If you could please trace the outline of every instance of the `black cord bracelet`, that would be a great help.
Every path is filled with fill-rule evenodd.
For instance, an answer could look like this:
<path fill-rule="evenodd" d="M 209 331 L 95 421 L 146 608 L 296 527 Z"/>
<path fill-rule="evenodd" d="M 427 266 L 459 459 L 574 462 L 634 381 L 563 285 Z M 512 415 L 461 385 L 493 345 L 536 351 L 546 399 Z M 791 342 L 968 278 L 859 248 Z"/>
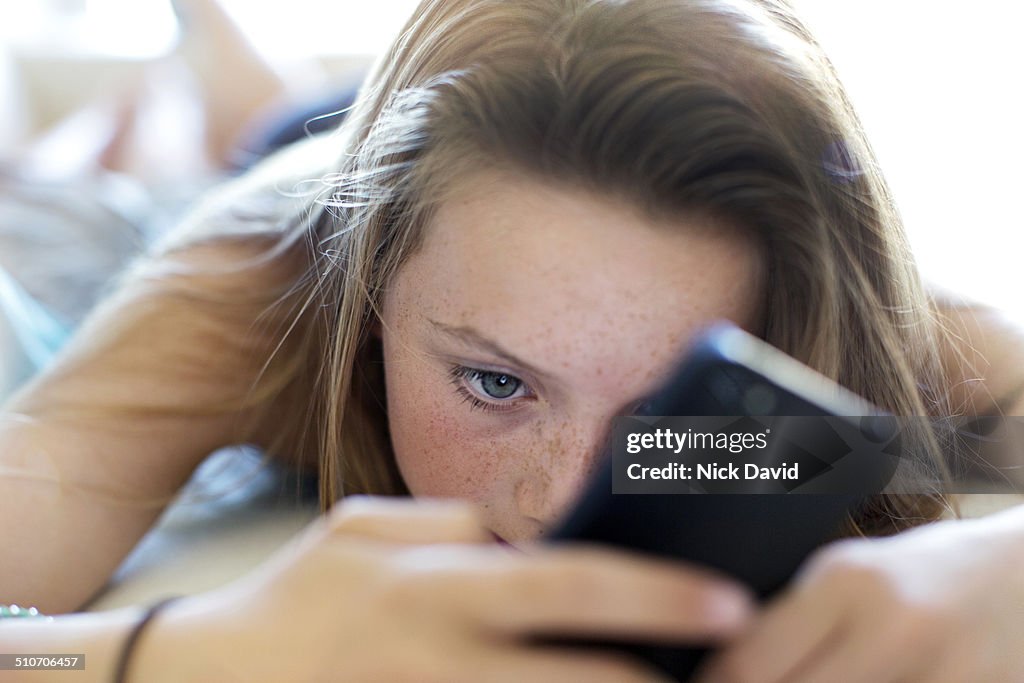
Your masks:
<path fill-rule="evenodd" d="M 113 683 L 127 683 L 127 673 L 131 658 L 140 637 L 148 624 L 166 607 L 180 598 L 180 596 L 173 596 L 161 600 L 147 608 L 141 619 L 137 622 L 128 635 L 122 647 L 113 679 Z"/>

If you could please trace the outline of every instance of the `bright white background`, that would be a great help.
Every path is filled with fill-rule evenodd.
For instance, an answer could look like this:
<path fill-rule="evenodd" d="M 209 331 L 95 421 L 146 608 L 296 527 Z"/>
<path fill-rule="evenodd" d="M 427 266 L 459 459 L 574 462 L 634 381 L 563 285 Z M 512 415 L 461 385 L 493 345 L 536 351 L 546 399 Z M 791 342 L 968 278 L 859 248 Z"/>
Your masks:
<path fill-rule="evenodd" d="M 998 304 L 1024 320 L 1024 211 L 1021 206 L 1024 178 L 1024 7 L 1014 0 L 975 0 L 971 4 L 944 0 L 859 0 L 855 1 L 796 0 L 841 74 L 894 192 L 924 274 L 959 291 Z"/>
<path fill-rule="evenodd" d="M 794 0 L 833 58 L 853 98 L 896 196 L 924 273 L 931 279 L 969 295 L 1000 305 L 1024 320 L 1024 289 L 1019 284 L 1023 274 L 1024 226 L 1020 201 L 1024 183 L 1024 89 L 1023 8 L 1013 0 L 975 0 L 970 4 L 945 0 Z M 167 0 L 6 0 L 0 8 L 0 40 L 41 49 L 97 51 L 133 58 L 154 56 L 172 47 L 177 32 Z M 309 54 L 372 54 L 380 51 L 415 5 L 413 0 L 289 0 L 285 1 L 222 0 L 256 46 L 274 58 L 294 58 Z M 59 21 L 46 9 L 59 6 L 73 10 Z"/>

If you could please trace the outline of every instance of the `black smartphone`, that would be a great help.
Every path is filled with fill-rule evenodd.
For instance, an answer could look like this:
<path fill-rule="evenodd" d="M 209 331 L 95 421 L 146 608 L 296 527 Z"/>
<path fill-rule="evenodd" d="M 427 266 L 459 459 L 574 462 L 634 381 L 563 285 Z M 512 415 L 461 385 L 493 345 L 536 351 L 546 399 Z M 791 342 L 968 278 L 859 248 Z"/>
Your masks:
<path fill-rule="evenodd" d="M 767 493 L 631 494 L 613 493 L 613 458 L 606 456 L 576 505 L 548 537 L 551 542 L 581 541 L 610 545 L 710 567 L 749 586 L 762 600 L 781 588 L 815 549 L 835 537 L 846 515 L 867 499 L 858 490 L 838 493 Z M 723 322 L 700 336 L 676 371 L 643 411 L 648 416 L 770 416 L 833 417 L 849 420 L 851 427 L 864 434 L 865 420 L 885 413 L 766 343 L 732 325 Z M 708 651 L 705 647 L 671 647 L 587 642 L 587 647 L 612 645 L 642 656 L 678 680 L 687 680 Z M 881 484 L 892 474 L 881 460 L 877 470 L 869 478 Z M 893 434 L 870 435 L 872 443 L 883 443 Z"/>

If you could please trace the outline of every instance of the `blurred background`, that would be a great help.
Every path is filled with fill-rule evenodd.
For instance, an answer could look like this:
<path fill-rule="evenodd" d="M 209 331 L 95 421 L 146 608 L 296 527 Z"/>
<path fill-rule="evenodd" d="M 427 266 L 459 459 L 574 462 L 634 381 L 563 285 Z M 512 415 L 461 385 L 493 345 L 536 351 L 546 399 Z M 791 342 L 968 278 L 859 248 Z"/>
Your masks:
<path fill-rule="evenodd" d="M 0 359 L 22 354 L 21 371 L 0 371 L 0 393 L 32 364 L 43 363 L 105 285 L 105 277 L 154 234 L 171 224 L 200 192 L 245 166 L 268 139 L 266 122 L 282 109 L 342 107 L 377 54 L 383 51 L 416 5 L 413 0 L 370 3 L 353 0 L 23 0 L 0 3 L 0 298 L 18 330 L 0 321 Z M 1024 321 L 1024 300 L 1017 294 L 1024 226 L 1018 199 L 1024 191 L 1024 100 L 1022 86 L 1024 8 L 1007 0 L 977 0 L 969 5 L 945 0 L 793 0 L 841 73 L 892 187 L 926 278 L 956 292 L 997 306 Z M 55 203 L 67 209 L 79 226 L 73 229 L 52 215 Z M 50 259 L 28 258 L 45 242 Z"/>

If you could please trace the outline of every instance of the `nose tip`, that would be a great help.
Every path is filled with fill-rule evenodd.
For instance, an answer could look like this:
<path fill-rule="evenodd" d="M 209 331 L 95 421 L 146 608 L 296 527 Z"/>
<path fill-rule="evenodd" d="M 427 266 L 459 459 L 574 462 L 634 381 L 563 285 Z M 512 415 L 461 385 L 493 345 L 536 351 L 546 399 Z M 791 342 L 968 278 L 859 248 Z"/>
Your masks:
<path fill-rule="evenodd" d="M 571 505 L 573 500 L 572 496 L 566 496 L 552 487 L 543 485 L 536 477 L 526 477 L 518 483 L 516 490 L 516 502 L 520 512 L 538 531 L 542 536 L 555 526 Z"/>

